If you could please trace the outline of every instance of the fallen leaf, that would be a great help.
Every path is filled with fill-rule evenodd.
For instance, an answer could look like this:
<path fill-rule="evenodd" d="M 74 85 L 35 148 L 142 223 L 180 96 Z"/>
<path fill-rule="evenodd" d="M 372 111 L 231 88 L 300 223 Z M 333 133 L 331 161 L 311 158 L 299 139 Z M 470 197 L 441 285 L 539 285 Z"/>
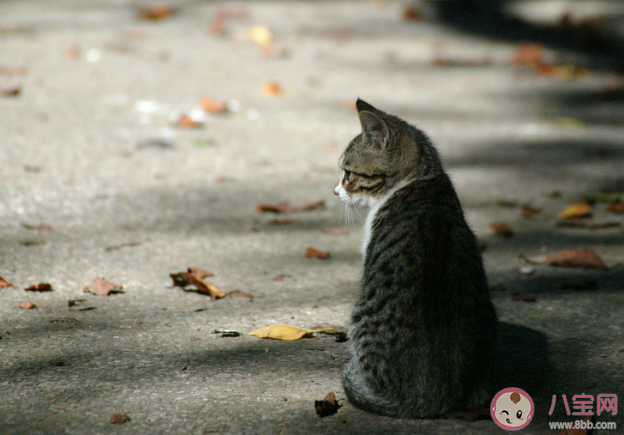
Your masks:
<path fill-rule="evenodd" d="M 125 242 L 118 245 L 108 246 L 103 249 L 107 252 L 127 247 L 133 247 L 142 245 L 142 242 L 135 241 L 133 242 Z"/>
<path fill-rule="evenodd" d="M 309 258 L 325 259 L 329 259 L 331 257 L 330 256 L 329 252 L 323 252 L 309 246 L 306 250 L 306 256 Z"/>
<path fill-rule="evenodd" d="M 488 225 L 495 231 L 495 233 L 499 236 L 505 238 L 509 238 L 513 237 L 514 234 L 512 229 L 511 228 L 508 224 L 496 222 L 493 222 Z"/>
<path fill-rule="evenodd" d="M 438 56 L 433 58 L 431 62 L 433 66 L 444 67 L 481 67 L 488 66 L 492 64 L 491 60 L 486 58 L 478 59 L 464 59 L 456 58 L 442 57 Z"/>
<path fill-rule="evenodd" d="M 87 300 L 85 299 L 75 299 L 73 300 L 68 300 L 67 305 L 69 307 L 71 307 L 79 305 L 83 302 Z"/>
<path fill-rule="evenodd" d="M 53 291 L 51 284 L 47 283 L 37 283 L 25 288 L 25 291 L 42 292 L 49 292 Z"/>
<path fill-rule="evenodd" d="M 233 297 L 241 297 L 253 299 L 255 297 L 253 294 L 245 292 L 243 292 L 239 290 L 233 290 L 228 293 L 228 296 Z"/>
<path fill-rule="evenodd" d="M 0 75 L 4 75 L 14 77 L 22 76 L 25 75 L 26 71 L 27 70 L 23 67 L 19 67 L 9 66 L 0 65 Z"/>
<path fill-rule="evenodd" d="M 138 13 L 140 18 L 151 20 L 161 20 L 168 17 L 173 15 L 178 11 L 162 3 L 141 7 Z"/>
<path fill-rule="evenodd" d="M 589 203 L 585 202 L 574 204 L 566 207 L 558 214 L 558 218 L 561 219 L 579 218 L 591 216 L 591 207 Z"/>
<path fill-rule="evenodd" d="M 125 293 L 122 291 L 123 287 L 121 285 L 113 284 L 100 277 L 96 277 L 94 283 L 90 285 L 83 289 L 83 292 L 87 293 L 91 293 L 97 295 L 106 296 L 119 293 Z"/>
<path fill-rule="evenodd" d="M 275 204 L 265 204 L 261 203 L 257 205 L 257 211 L 263 213 L 290 213 L 292 210 L 290 206 L 287 202 L 283 202 Z"/>
<path fill-rule="evenodd" d="M 75 318 L 62 316 L 63 317 L 58 317 L 50 320 L 50 322 L 79 322 L 79 320 Z"/>
<path fill-rule="evenodd" d="M 46 224 L 33 225 L 33 224 L 22 223 L 21 226 L 26 229 L 32 230 L 36 230 L 42 232 L 47 232 L 52 231 L 52 227 L 50 225 Z"/>
<path fill-rule="evenodd" d="M 240 332 L 232 330 L 221 330 L 215 329 L 214 332 L 216 334 L 221 334 L 221 337 L 238 337 L 242 334 Z"/>
<path fill-rule="evenodd" d="M 403 18 L 407 21 L 417 21 L 422 19 L 423 17 L 421 9 L 414 5 L 406 5 L 403 10 Z"/>
<path fill-rule="evenodd" d="M 575 80 L 586 77 L 588 74 L 586 69 L 576 65 L 567 64 L 563 65 L 543 63 L 536 64 L 533 70 L 535 75 L 566 80 Z"/>
<path fill-rule="evenodd" d="M 189 129 L 192 128 L 197 128 L 201 126 L 202 125 L 201 123 L 196 121 L 189 116 L 189 115 L 185 113 L 181 113 L 176 122 L 174 123 L 177 127 Z"/>
<path fill-rule="evenodd" d="M 273 41 L 273 36 L 271 31 L 268 27 L 261 25 L 256 25 L 250 29 L 249 34 L 249 38 L 258 45 L 266 47 L 271 45 Z"/>
<path fill-rule="evenodd" d="M 225 16 L 222 14 L 217 14 L 213 20 L 210 24 L 207 30 L 208 34 L 213 35 L 221 35 L 225 33 Z"/>
<path fill-rule="evenodd" d="M 46 242 L 42 240 L 38 240 L 28 239 L 29 240 L 24 240 L 20 242 L 21 245 L 30 247 L 31 246 L 37 246 L 45 244 Z"/>
<path fill-rule="evenodd" d="M 270 221 L 270 224 L 275 225 L 279 225 L 281 226 L 286 225 L 290 225 L 294 223 L 294 221 L 290 219 L 274 219 Z"/>
<path fill-rule="evenodd" d="M 31 302 L 20 302 L 15 304 L 17 305 L 17 306 L 24 309 L 33 309 L 38 307 L 33 303 Z"/>
<path fill-rule="evenodd" d="M 181 272 L 179 273 L 174 273 L 170 274 L 175 286 L 183 288 L 192 285 L 196 287 L 199 292 L 210 296 L 212 301 L 227 296 L 225 292 L 214 285 L 202 279 L 196 278 L 192 273 L 186 272 Z"/>
<path fill-rule="evenodd" d="M 623 225 L 617 221 L 597 221 L 590 219 L 583 219 L 572 218 L 564 220 L 558 222 L 556 226 L 565 227 L 579 228 L 594 229 L 600 229 L 616 227 L 620 227 Z"/>
<path fill-rule="evenodd" d="M 550 256 L 545 259 L 545 264 L 553 266 L 564 267 L 593 269 L 606 270 L 608 269 L 599 256 L 593 251 L 589 249 L 570 249 L 559 251 L 556 256 Z"/>
<path fill-rule="evenodd" d="M 514 301 L 527 302 L 536 302 L 536 297 L 534 296 L 518 293 L 513 293 L 511 296 Z"/>
<path fill-rule="evenodd" d="M 223 102 L 211 99 L 210 97 L 204 96 L 200 98 L 200 104 L 203 110 L 208 113 L 213 114 L 218 114 L 223 113 L 227 111 L 227 104 Z"/>
<path fill-rule="evenodd" d="M 216 275 L 213 272 L 201 269 L 202 268 L 193 267 L 189 267 L 187 270 L 188 273 L 192 274 L 195 278 L 199 279 L 203 279 L 207 277 L 212 277 Z"/>
<path fill-rule="evenodd" d="M 262 84 L 262 92 L 263 92 L 265 96 L 272 97 L 280 96 L 286 93 L 283 87 L 278 84 L 274 82 L 267 81 Z"/>
<path fill-rule="evenodd" d="M 0 276 L 0 288 L 16 287 L 13 285 L 15 284 L 10 283 L 5 280 Z"/>
<path fill-rule="evenodd" d="M 609 205 L 605 208 L 605 211 L 617 214 L 624 214 L 624 203 L 620 200 L 615 200 Z"/>
<path fill-rule="evenodd" d="M 522 207 L 522 217 L 525 218 L 532 218 L 541 213 L 542 212 L 542 208 L 537 208 L 530 206 L 527 205 Z"/>
<path fill-rule="evenodd" d="M 282 274 L 280 274 L 276 276 L 272 279 L 275 281 L 283 281 L 285 276 Z"/>
<path fill-rule="evenodd" d="M 267 58 L 284 58 L 289 57 L 290 53 L 288 49 L 271 46 L 259 46 L 259 53 L 260 57 Z"/>
<path fill-rule="evenodd" d="M 308 337 L 312 336 L 314 332 L 320 332 L 324 330 L 311 330 L 285 324 L 276 324 L 255 330 L 249 333 L 249 335 L 256 336 L 260 338 L 273 339 L 288 341 L 298 340 L 304 337 Z"/>
<path fill-rule="evenodd" d="M 109 422 L 111 424 L 123 424 L 129 421 L 131 421 L 130 417 L 126 414 L 114 414 L 110 417 Z"/>
<path fill-rule="evenodd" d="M 63 57 L 66 59 L 75 59 L 79 57 L 80 51 L 78 47 L 76 46 L 73 46 L 66 48 L 63 53 Z"/>
<path fill-rule="evenodd" d="M 338 410 L 342 405 L 338 404 L 335 394 L 331 391 L 323 400 L 319 401 L 315 401 L 315 409 L 318 416 L 322 418 L 336 414 Z"/>
<path fill-rule="evenodd" d="M 541 44 L 524 44 L 517 47 L 511 61 L 511 65 L 529 66 L 533 66 L 541 62 L 545 51 L 545 46 Z"/>
<path fill-rule="evenodd" d="M 12 87 L 0 89 L 0 96 L 5 97 L 16 97 L 20 95 L 21 93 L 21 87 L 19 86 L 16 86 Z"/>

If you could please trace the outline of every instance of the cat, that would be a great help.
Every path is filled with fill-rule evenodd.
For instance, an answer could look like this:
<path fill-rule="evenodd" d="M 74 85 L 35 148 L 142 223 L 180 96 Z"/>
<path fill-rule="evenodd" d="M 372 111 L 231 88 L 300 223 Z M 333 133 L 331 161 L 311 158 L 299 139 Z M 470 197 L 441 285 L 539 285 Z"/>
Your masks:
<path fill-rule="evenodd" d="M 343 371 L 342 383 L 349 402 L 364 411 L 404 418 L 436 418 L 455 412 L 467 412 L 483 408 L 489 399 L 488 384 L 497 337 L 497 318 L 488 290 L 481 254 L 475 237 L 465 220 L 459 199 L 432 143 L 423 132 L 397 117 L 386 113 L 359 99 L 355 102 L 363 132 L 351 141 L 339 160 L 341 174 L 333 192 L 348 206 L 370 206 L 365 225 L 363 249 L 364 268 L 357 301 L 352 312 L 349 334 L 352 354 Z"/>

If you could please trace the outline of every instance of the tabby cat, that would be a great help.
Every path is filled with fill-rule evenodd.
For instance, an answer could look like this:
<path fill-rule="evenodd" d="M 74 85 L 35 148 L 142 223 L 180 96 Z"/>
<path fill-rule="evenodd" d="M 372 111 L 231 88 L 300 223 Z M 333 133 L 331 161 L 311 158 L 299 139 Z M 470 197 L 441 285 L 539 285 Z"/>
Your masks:
<path fill-rule="evenodd" d="M 483 407 L 489 397 L 486 378 L 491 371 L 497 332 L 497 319 L 489 294 L 481 256 L 475 237 L 465 220 L 458 197 L 433 145 L 424 133 L 395 116 L 387 114 L 359 99 L 356 104 L 363 132 L 350 142 L 339 161 L 341 174 L 334 191 L 347 206 L 367 206 L 371 208 L 366 220 L 363 246 L 364 270 L 349 329 L 352 357 L 343 370 L 343 386 L 350 402 L 363 410 L 384 415 L 408 418 L 432 418 L 455 412 L 470 411 Z"/>

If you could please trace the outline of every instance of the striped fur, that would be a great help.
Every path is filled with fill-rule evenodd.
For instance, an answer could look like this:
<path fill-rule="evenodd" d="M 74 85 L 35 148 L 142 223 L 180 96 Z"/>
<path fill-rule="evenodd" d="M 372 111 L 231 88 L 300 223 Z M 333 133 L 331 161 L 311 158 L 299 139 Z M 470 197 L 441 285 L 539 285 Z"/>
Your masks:
<path fill-rule="evenodd" d="M 345 203 L 365 202 L 373 206 L 369 219 L 369 239 L 364 251 L 364 270 L 350 328 L 352 357 L 343 371 L 343 385 L 350 402 L 361 409 L 379 414 L 409 418 L 435 417 L 455 411 L 470 411 L 484 405 L 488 397 L 486 376 L 491 370 L 497 330 L 497 318 L 490 299 L 481 257 L 474 235 L 465 221 L 460 203 L 450 180 L 443 170 L 434 148 L 423 133 L 395 117 L 386 114 L 359 100 L 358 108 L 380 119 L 363 119 L 363 134 L 354 139 L 341 158 L 341 167 L 351 173 L 336 187 Z M 377 162 L 357 157 L 372 152 L 377 153 Z M 374 178 L 351 178 L 354 173 L 377 174 Z M 372 180 L 382 180 L 368 191 L 361 188 Z M 356 166 L 358 161 L 367 162 L 361 167 Z M 371 140 L 387 141 L 374 145 Z M 380 174 L 381 167 L 389 171 Z"/>

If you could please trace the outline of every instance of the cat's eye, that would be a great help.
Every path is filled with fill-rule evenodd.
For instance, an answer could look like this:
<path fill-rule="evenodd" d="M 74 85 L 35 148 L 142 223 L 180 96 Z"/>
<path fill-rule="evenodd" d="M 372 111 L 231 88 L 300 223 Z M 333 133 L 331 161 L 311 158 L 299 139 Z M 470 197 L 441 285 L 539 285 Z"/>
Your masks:
<path fill-rule="evenodd" d="M 346 180 L 347 179 L 349 179 L 352 172 L 347 170 L 344 170 Z"/>
<path fill-rule="evenodd" d="M 518 410 L 516 414 L 516 416 L 519 420 L 522 416 L 522 410 Z"/>

